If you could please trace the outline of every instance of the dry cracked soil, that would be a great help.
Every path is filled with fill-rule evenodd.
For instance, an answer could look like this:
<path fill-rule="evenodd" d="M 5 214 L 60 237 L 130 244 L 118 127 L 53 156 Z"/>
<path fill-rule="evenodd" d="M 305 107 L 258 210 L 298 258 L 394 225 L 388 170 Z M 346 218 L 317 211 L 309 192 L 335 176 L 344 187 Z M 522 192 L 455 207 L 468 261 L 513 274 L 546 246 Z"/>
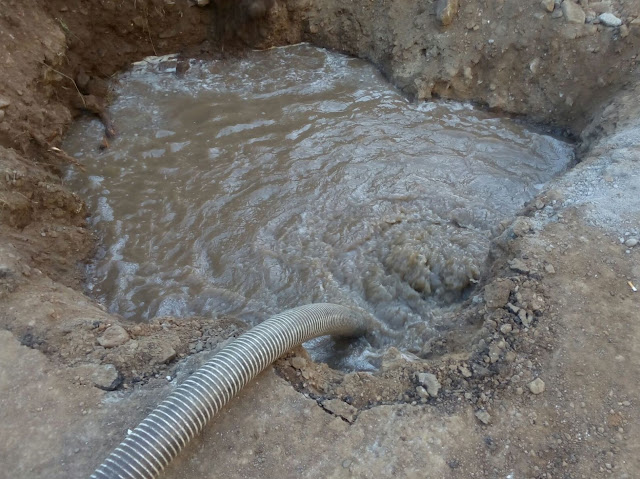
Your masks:
<path fill-rule="evenodd" d="M 182 57 L 242 55 L 242 50 L 306 41 L 368 59 L 407 94 L 425 100 L 434 97 L 473 101 L 487 108 L 549 125 L 577 141 L 579 163 L 549 185 L 493 241 L 490 273 L 482 282 L 465 327 L 440 339 L 429 359 L 418 359 L 390 348 L 378 373 L 342 373 L 311 361 L 302 347 L 283 357 L 241 392 L 164 473 L 165 478 L 183 477 L 542 478 L 640 477 L 640 291 L 640 176 L 640 0 L 528 2 L 467 0 L 410 1 L 364 0 L 189 1 L 185 0 L 0 1 L 0 347 L 0 477 L 51 478 L 87 477 L 133 426 L 197 366 L 246 327 L 232 317 L 159 318 L 139 325 L 110 314 L 82 292 L 84 264 L 96 248 L 83 200 L 65 186 L 60 172 L 67 167 L 83 168 L 58 147 L 73 117 L 88 111 L 105 122 L 105 142 L 118 131 L 104 112 L 110 98 L 108 78 L 147 55 L 181 52 Z"/>

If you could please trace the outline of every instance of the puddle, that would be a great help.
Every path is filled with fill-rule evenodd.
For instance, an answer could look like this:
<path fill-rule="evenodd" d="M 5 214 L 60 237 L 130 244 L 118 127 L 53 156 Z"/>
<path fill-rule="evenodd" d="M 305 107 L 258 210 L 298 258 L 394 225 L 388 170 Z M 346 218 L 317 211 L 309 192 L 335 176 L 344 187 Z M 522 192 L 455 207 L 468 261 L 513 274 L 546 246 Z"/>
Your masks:
<path fill-rule="evenodd" d="M 490 240 L 500 222 L 509 218 L 551 178 L 566 169 L 573 159 L 573 146 L 464 104 L 444 102 L 414 103 L 402 96 L 369 63 L 306 45 L 249 53 L 246 58 L 220 61 L 193 61 L 185 76 L 176 76 L 171 61 L 138 63 L 119 78 L 111 113 L 119 133 L 106 152 L 97 152 L 104 128 L 95 120 L 80 120 L 71 129 L 63 147 L 87 166 L 87 173 L 69 173 L 68 182 L 89 201 L 93 225 L 101 238 L 102 248 L 92 266 L 89 290 L 113 312 L 139 321 L 161 315 L 234 315 L 254 324 L 273 314 L 301 304 L 323 301 L 358 306 L 371 312 L 381 326 L 370 339 L 351 347 L 332 365 L 349 369 L 370 369 L 381 349 L 391 344 L 419 355 L 427 339 L 446 326 L 483 272 Z M 313 356 L 324 361 L 333 353 L 330 340 L 309 343 Z"/>

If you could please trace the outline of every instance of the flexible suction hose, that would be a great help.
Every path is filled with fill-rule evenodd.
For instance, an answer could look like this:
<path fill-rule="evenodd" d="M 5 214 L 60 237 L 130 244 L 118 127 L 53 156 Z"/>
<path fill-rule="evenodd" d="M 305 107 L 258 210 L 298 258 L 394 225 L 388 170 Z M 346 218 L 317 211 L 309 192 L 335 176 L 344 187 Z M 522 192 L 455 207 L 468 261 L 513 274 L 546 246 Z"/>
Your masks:
<path fill-rule="evenodd" d="M 143 420 L 91 475 L 91 479 L 154 479 L 170 462 L 204 427 L 221 408 L 243 387 L 266 367 L 291 348 L 315 337 L 329 334 L 339 336 L 356 336 L 364 333 L 366 326 L 366 316 L 359 311 L 332 304 L 311 304 L 286 311 L 265 321 L 239 337 L 223 349 L 194 373 Z"/>

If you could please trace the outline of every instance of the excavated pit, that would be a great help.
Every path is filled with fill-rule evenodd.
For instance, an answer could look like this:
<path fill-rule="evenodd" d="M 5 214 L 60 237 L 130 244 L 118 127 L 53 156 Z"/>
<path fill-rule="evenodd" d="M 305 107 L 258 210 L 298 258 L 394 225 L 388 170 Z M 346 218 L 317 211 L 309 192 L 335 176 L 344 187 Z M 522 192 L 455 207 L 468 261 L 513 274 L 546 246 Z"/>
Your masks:
<path fill-rule="evenodd" d="M 640 6 L 639 1 L 488 2 L 484 0 L 416 2 L 353 0 L 211 1 L 204 9 L 187 0 L 87 1 L 0 0 L 0 243 L 0 436 L 0 462 L 7 477 L 52 478 L 86 477 L 133 426 L 214 350 L 245 327 L 231 317 L 158 318 L 140 322 L 111 313 L 82 291 L 84 268 L 78 267 L 105 238 L 94 238 L 83 199 L 71 190 L 60 173 L 77 161 L 63 150 L 62 139 L 73 119 L 84 110 L 103 118 L 111 97 L 107 83 L 131 64 L 148 56 L 182 52 L 182 59 L 203 56 L 229 60 L 250 49 L 308 42 L 368 60 L 409 98 L 472 101 L 489 108 L 561 128 L 577 140 L 578 165 L 549 183 L 493 242 L 485 276 L 462 303 L 451 303 L 461 327 L 439 335 L 431 356 L 424 360 L 389 347 L 378 372 L 339 372 L 297 350 L 257 378 L 171 466 L 164 477 L 171 479 L 193 474 L 203 477 L 425 477 L 637 477 L 640 470 L 638 388 L 640 381 L 638 304 L 640 215 L 638 170 Z M 102 346 L 109 330 L 119 332 L 120 345 Z M 446 20 L 437 10 L 449 4 Z"/>
<path fill-rule="evenodd" d="M 177 74 L 175 58 L 151 58 L 138 63 L 115 81 L 109 116 L 120 133 L 104 151 L 97 152 L 104 130 L 98 121 L 83 120 L 72 127 L 62 147 L 88 168 L 86 173 L 71 169 L 67 184 L 88 201 L 92 224 L 101 239 L 99 256 L 90 264 L 88 290 L 113 313 L 141 322 L 160 316 L 236 316 L 253 325 L 282 310 L 313 302 L 329 302 L 363 308 L 373 315 L 376 326 L 363 341 L 337 353 L 330 338 L 307 343 L 313 357 L 343 369 L 373 370 L 389 345 L 425 358 L 431 353 L 432 343 L 459 326 L 476 284 L 487 279 L 487 259 L 491 242 L 517 212 L 573 161 L 573 146 L 524 125 L 457 102 L 413 102 L 384 80 L 378 71 L 366 62 L 308 45 L 300 45 L 248 53 L 245 57 L 214 61 L 192 60 L 188 72 Z"/>

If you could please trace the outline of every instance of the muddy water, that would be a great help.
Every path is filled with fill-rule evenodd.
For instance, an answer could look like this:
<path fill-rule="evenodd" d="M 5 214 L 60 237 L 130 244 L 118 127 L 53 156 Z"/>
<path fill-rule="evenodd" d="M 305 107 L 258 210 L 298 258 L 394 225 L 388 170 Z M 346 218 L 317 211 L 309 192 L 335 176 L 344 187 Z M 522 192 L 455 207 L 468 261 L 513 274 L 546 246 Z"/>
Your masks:
<path fill-rule="evenodd" d="M 68 181 L 87 198 L 104 248 L 94 262 L 90 290 L 114 312 L 142 320 L 160 315 L 207 315 L 234 314 L 254 324 L 278 311 L 306 303 L 325 301 L 366 308 L 381 326 L 375 335 L 343 354 L 341 366 L 367 368 L 383 345 L 392 344 L 419 354 L 428 338 L 451 317 L 483 273 L 489 242 L 500 222 L 509 218 L 551 178 L 567 167 L 572 158 L 572 146 L 459 103 L 412 103 L 386 82 L 368 63 L 305 45 L 249 54 L 245 59 L 194 63 L 183 77 L 175 75 L 172 61 L 137 64 L 119 79 L 111 112 L 120 134 L 105 152 L 96 152 L 103 128 L 95 121 L 79 121 L 68 135 L 64 148 L 87 166 L 87 174 L 72 174 Z M 326 340 L 310 345 L 318 358 L 330 352 Z"/>

